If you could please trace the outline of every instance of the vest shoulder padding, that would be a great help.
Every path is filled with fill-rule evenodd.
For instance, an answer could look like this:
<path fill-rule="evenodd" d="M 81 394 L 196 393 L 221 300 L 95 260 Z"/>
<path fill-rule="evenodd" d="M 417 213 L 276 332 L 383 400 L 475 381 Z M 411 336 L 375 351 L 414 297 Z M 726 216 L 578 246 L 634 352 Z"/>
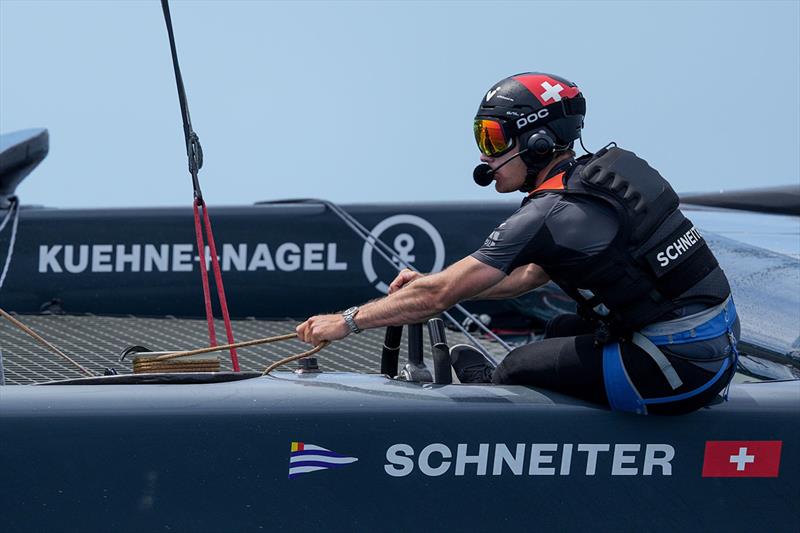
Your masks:
<path fill-rule="evenodd" d="M 639 243 L 646 239 L 650 234 L 667 216 L 678 208 L 679 198 L 667 181 L 645 161 L 632 152 L 615 147 L 608 150 L 600 156 L 591 159 L 575 173 L 583 187 L 606 196 L 619 203 L 629 218 L 627 225 L 631 232 L 628 237 L 630 243 Z"/>

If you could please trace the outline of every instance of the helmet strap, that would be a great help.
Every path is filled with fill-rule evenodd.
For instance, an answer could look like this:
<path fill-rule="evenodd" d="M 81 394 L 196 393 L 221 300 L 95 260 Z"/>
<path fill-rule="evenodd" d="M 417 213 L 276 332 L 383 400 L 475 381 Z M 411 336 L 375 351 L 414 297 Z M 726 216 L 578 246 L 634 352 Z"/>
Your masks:
<path fill-rule="evenodd" d="M 558 153 L 558 151 L 554 150 L 544 154 L 537 154 L 530 151 L 527 151 L 521 155 L 521 159 L 526 166 L 527 170 L 525 181 L 519 190 L 522 192 L 530 192 L 535 188 L 537 178 L 542 171 L 551 163 Z"/>
<path fill-rule="evenodd" d="M 529 192 L 535 189 L 537 177 L 547 166 L 551 164 L 554 159 L 570 149 L 570 146 L 561 147 L 557 146 L 556 149 L 544 155 L 535 155 L 528 153 L 522 155 L 521 157 L 527 168 L 526 178 L 523 184 L 518 190 L 522 192 Z M 565 162 L 557 165 L 550 171 L 550 175 L 555 174 L 554 170 L 558 170 L 570 165 L 570 163 Z"/>
<path fill-rule="evenodd" d="M 537 178 L 541 172 L 553 160 L 552 153 L 547 159 L 543 158 L 536 158 L 539 160 L 532 164 L 525 161 L 527 168 L 526 178 L 519 190 L 522 192 L 531 192 L 535 187 Z"/>

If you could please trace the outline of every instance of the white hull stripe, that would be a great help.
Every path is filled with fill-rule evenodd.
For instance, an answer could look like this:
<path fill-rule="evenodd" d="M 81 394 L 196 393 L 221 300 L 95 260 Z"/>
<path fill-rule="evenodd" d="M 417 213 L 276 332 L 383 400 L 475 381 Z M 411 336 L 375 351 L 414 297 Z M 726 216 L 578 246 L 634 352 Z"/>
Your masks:
<path fill-rule="evenodd" d="M 289 473 L 290 476 L 298 474 L 311 472 L 321 470 L 327 469 L 327 467 L 321 466 L 299 466 L 290 468 Z"/>
<path fill-rule="evenodd" d="M 357 461 L 357 458 L 351 457 L 333 457 L 325 455 L 298 455 L 290 457 L 290 463 L 314 462 L 327 463 L 334 465 L 348 464 Z"/>

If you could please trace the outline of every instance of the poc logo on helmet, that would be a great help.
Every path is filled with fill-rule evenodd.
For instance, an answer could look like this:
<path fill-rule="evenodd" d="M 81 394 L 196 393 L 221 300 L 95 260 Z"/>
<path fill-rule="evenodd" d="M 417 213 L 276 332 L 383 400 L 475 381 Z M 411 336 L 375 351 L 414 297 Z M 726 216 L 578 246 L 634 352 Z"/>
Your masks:
<path fill-rule="evenodd" d="M 549 114 L 549 110 L 545 108 L 530 114 L 517 120 L 516 123 L 517 128 L 520 129 L 527 125 L 535 122 L 540 119 L 547 117 Z"/>

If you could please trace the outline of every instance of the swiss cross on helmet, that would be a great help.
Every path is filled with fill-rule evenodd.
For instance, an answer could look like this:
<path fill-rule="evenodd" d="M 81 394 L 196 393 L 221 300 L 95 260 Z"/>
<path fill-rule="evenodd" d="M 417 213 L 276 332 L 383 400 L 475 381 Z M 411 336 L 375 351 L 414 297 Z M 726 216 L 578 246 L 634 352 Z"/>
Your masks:
<path fill-rule="evenodd" d="M 516 139 L 523 137 L 528 138 L 544 128 L 552 137 L 553 145 L 565 149 L 579 138 L 586 109 L 585 100 L 576 84 L 555 75 L 542 73 L 522 73 L 507 78 L 492 86 L 482 100 L 475 118 L 474 129 L 477 143 L 484 154 L 494 157 L 501 155 L 513 147 Z"/>

